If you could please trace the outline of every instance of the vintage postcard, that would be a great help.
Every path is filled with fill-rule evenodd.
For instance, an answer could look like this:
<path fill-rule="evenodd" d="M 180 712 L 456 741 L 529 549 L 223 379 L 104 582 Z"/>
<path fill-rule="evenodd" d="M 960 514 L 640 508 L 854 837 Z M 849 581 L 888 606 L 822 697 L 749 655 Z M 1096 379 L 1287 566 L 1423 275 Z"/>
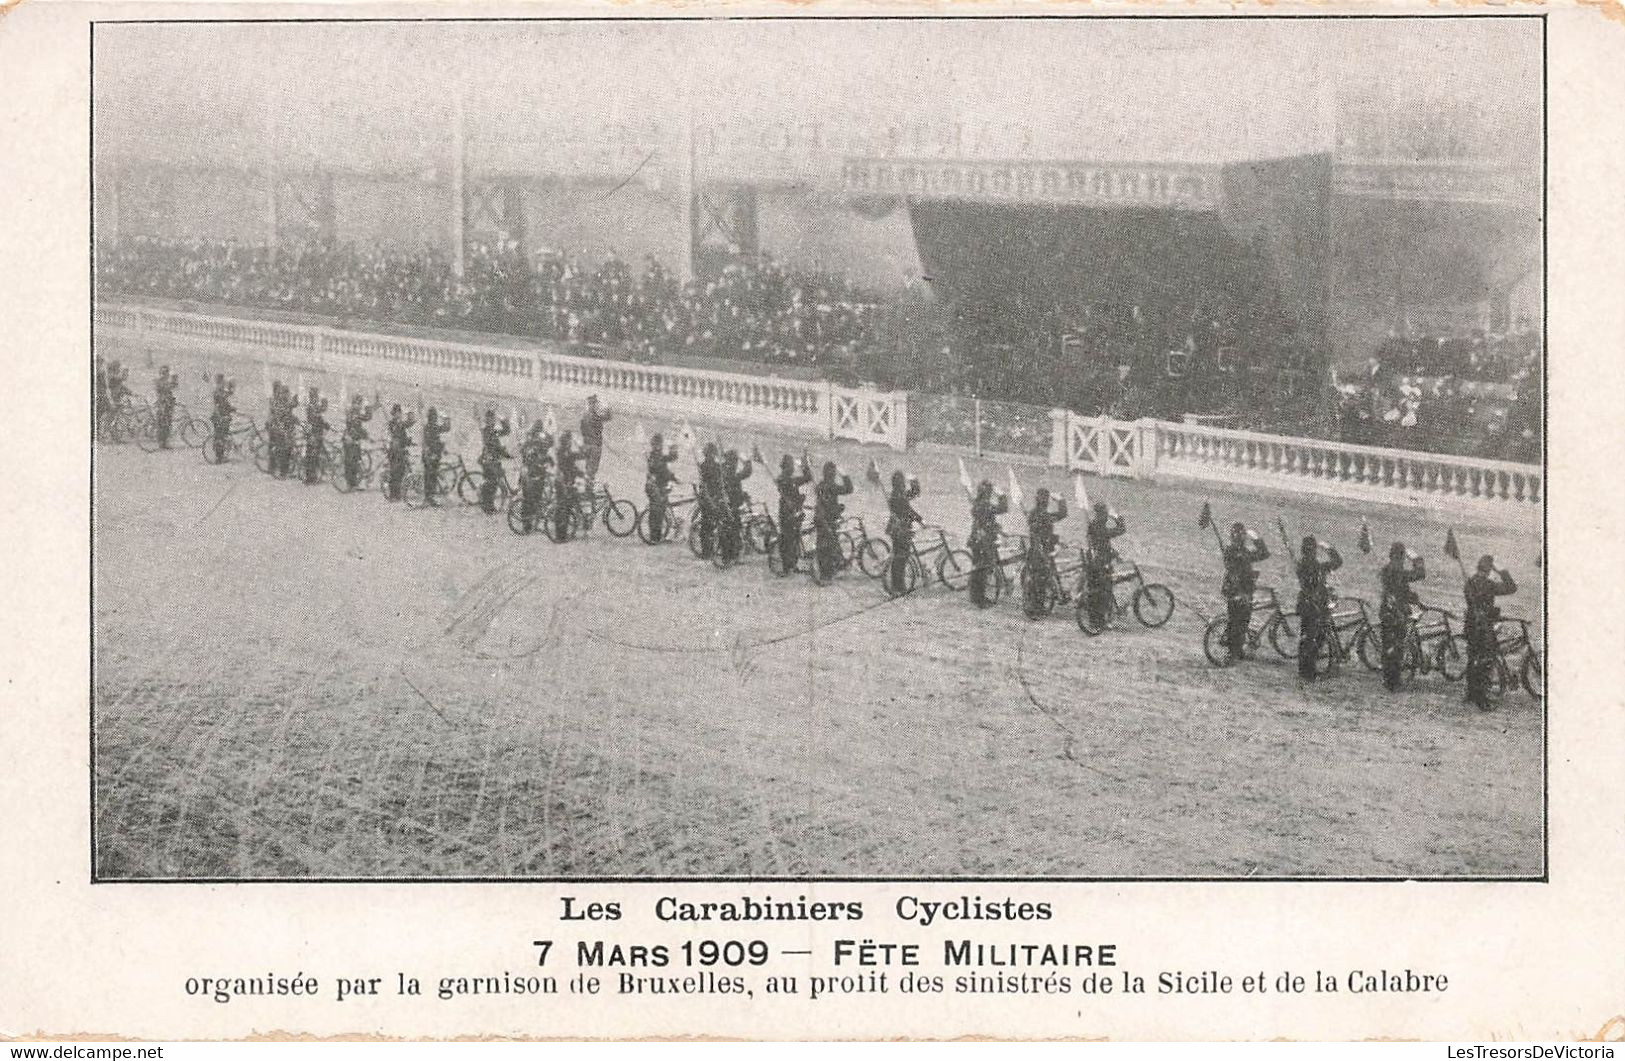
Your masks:
<path fill-rule="evenodd" d="M 286 1036 L 1608 1039 L 1625 1037 L 1618 513 L 1623 15 L 1617 5 L 1277 7 L 456 7 L 33 3 L 0 17 L 9 380 L 18 431 L 5 792 L 0 1037 L 162 1039 Z"/>

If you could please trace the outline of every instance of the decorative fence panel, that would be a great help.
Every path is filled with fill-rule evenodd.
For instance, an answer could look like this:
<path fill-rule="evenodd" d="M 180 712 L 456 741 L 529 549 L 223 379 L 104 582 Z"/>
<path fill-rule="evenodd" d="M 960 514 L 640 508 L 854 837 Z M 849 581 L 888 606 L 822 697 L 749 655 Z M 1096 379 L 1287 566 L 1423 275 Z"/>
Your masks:
<path fill-rule="evenodd" d="M 148 346 L 206 352 L 353 378 L 384 378 L 419 387 L 472 391 L 524 402 L 578 401 L 595 392 L 608 401 L 643 407 L 661 415 L 742 422 L 771 429 L 901 448 L 907 447 L 907 394 L 847 389 L 823 383 L 573 357 L 541 350 L 534 351 L 176 311 L 125 304 L 102 304 L 95 309 L 98 328 L 129 335 Z"/>

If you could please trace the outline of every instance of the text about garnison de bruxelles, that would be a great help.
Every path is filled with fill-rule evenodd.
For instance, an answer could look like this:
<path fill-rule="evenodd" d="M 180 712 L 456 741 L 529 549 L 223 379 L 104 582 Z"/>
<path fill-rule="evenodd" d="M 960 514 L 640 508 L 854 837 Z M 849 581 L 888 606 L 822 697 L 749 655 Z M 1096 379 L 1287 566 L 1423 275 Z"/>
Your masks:
<path fill-rule="evenodd" d="M 467 969 L 456 955 L 446 955 L 440 968 L 368 968 L 365 955 L 347 959 L 343 969 L 199 969 L 180 985 L 186 996 L 221 1005 L 274 997 L 327 1005 L 390 999 L 451 1004 L 473 998 L 732 996 L 744 1005 L 765 998 L 817 1001 L 871 995 L 1041 996 L 1099 1000 L 1138 996 L 1202 996 L 1440 994 L 1451 988 L 1446 971 L 1416 968 L 1378 955 L 1361 967 L 1277 969 L 1171 965 L 1133 957 L 1116 941 L 1080 939 L 1054 929 L 1055 904 L 994 896 L 902 897 L 877 913 L 862 900 L 826 901 L 765 895 L 703 902 L 662 895 L 649 903 L 656 927 L 622 930 L 631 903 L 562 896 L 544 931 L 515 933 L 511 958 Z"/>

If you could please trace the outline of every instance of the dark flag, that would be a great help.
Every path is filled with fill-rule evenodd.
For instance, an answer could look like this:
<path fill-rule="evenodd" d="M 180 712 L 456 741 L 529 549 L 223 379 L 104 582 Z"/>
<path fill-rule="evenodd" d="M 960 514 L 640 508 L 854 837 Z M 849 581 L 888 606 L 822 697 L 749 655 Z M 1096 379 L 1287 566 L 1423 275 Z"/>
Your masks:
<path fill-rule="evenodd" d="M 1204 529 L 1213 525 L 1212 514 L 1209 502 L 1204 502 L 1201 509 L 1198 523 L 1199 527 Z"/>
<path fill-rule="evenodd" d="M 1371 553 L 1373 544 L 1370 529 L 1367 522 L 1362 521 L 1358 542 L 1358 546 L 1361 552 L 1365 554 Z"/>
<path fill-rule="evenodd" d="M 1460 561 L 1461 557 L 1458 544 L 1452 527 L 1447 530 L 1447 536 L 1444 545 L 1444 554 L 1449 558 Z"/>

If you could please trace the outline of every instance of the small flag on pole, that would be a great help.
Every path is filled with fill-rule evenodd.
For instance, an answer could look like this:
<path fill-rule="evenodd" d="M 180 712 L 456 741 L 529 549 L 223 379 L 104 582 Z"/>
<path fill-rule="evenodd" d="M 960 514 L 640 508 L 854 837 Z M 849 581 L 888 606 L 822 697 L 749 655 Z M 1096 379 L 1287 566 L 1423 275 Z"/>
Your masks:
<path fill-rule="evenodd" d="M 970 476 L 962 458 L 958 458 L 958 469 L 959 481 L 963 489 L 967 496 L 973 495 L 974 491 L 973 485 Z"/>
<path fill-rule="evenodd" d="M 1368 523 L 1362 519 L 1362 523 L 1358 540 L 1358 547 L 1363 554 L 1371 554 L 1373 546 L 1371 532 Z"/>
<path fill-rule="evenodd" d="M 865 478 L 871 483 L 877 486 L 881 486 L 882 478 L 876 459 L 872 458 L 865 473 Z"/>
<path fill-rule="evenodd" d="M 1198 524 L 1200 528 L 1205 529 L 1213 525 L 1213 519 L 1210 505 L 1208 502 L 1204 502 L 1200 511 Z"/>
<path fill-rule="evenodd" d="M 802 460 L 802 472 L 804 475 L 811 476 L 811 467 L 810 454 L 804 449 Z"/>
<path fill-rule="evenodd" d="M 1086 512 L 1091 509 L 1090 500 L 1087 494 L 1082 473 L 1073 476 L 1075 501 L 1080 511 Z"/>
<path fill-rule="evenodd" d="M 1024 511 L 1025 507 L 1024 500 L 1020 485 L 1012 467 L 1007 467 L 1009 487 L 1009 497 L 1010 503 L 1014 508 Z"/>
<path fill-rule="evenodd" d="M 1447 530 L 1447 536 L 1444 545 L 1444 554 L 1449 558 L 1459 561 L 1461 556 L 1458 544 L 1452 527 Z"/>
<path fill-rule="evenodd" d="M 554 410 L 551 406 L 547 406 L 544 411 L 543 422 L 545 432 L 551 436 L 556 436 L 558 432 L 558 426 Z"/>

